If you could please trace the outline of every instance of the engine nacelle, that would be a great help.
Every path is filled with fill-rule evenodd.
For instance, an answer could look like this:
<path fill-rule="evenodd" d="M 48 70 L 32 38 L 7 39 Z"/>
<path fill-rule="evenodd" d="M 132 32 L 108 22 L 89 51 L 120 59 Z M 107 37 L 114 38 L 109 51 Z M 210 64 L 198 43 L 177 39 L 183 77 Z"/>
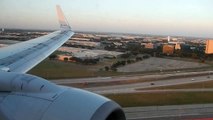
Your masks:
<path fill-rule="evenodd" d="M 60 97 L 54 101 L 50 107 L 49 107 L 42 120 L 48 120 L 46 119 L 53 120 L 80 120 L 125 120 L 125 116 L 119 105 L 112 101 L 101 96 L 99 96 L 95 94 L 87 92 L 77 89 L 69 89 L 71 90 L 66 91 L 60 95 Z"/>
<path fill-rule="evenodd" d="M 48 81 L 38 77 L 30 75 L 24 74 L 14 73 L 0 72 L 1 79 L 0 82 L 0 119 L 3 120 L 25 120 L 23 119 L 30 120 L 126 120 L 125 115 L 120 106 L 116 103 L 106 98 L 96 94 L 86 91 L 74 88 L 70 88 L 56 85 Z M 5 94 L 2 97 L 1 94 Z"/>

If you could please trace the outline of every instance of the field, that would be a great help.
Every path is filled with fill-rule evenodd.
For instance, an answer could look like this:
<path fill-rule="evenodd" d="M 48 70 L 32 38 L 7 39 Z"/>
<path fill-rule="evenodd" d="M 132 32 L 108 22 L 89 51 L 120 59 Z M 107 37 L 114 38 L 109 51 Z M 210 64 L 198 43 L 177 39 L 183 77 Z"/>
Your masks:
<path fill-rule="evenodd" d="M 121 105 L 123 107 L 130 107 L 147 106 L 157 106 L 170 105 L 174 105 L 193 104 L 200 104 L 213 103 L 213 92 L 179 92 L 173 93 L 175 92 L 168 93 L 165 92 L 161 93 L 141 93 L 123 94 L 116 94 L 104 95 L 107 97 L 115 101 Z"/>
<path fill-rule="evenodd" d="M 114 94 L 104 95 L 107 97 L 119 103 L 121 106 L 126 107 L 145 106 L 166 105 L 173 105 L 188 104 L 213 103 L 213 92 L 162 92 L 160 93 L 143 93 L 121 94 Z M 73 63 L 63 62 L 51 60 L 46 59 L 28 73 L 36 75 L 49 79 L 74 78 L 83 77 L 105 76 L 120 75 L 122 73 L 101 71 L 99 69 L 108 64 L 110 64 L 114 61 L 102 62 L 100 64 L 94 65 L 85 65 Z M 163 88 L 155 88 L 158 89 L 171 89 L 198 88 L 213 88 L 213 81 L 209 81 L 211 82 L 197 83 L 196 83 L 184 85 L 171 86 Z"/>
<path fill-rule="evenodd" d="M 100 63 L 96 65 L 84 65 L 75 63 L 67 62 L 63 62 L 54 60 L 50 60 L 46 59 L 34 68 L 27 73 L 35 75 L 48 79 L 54 79 L 71 78 L 78 78 L 89 77 L 106 76 L 110 76 L 115 75 L 118 73 L 111 71 L 101 71 L 100 69 L 104 67 L 104 65 L 110 64 L 111 62 L 112 61 L 105 62 L 105 61 Z"/>
<path fill-rule="evenodd" d="M 110 76 L 120 75 L 133 74 L 158 74 L 160 69 L 164 70 L 164 73 L 169 73 L 175 71 L 172 69 L 167 69 L 174 67 L 176 71 L 178 70 L 177 66 L 180 66 L 181 70 L 188 71 L 194 71 L 198 70 L 198 71 L 202 70 L 211 69 L 211 65 L 193 62 L 188 62 L 184 61 L 167 59 L 159 58 L 152 58 L 139 62 L 124 66 L 125 67 L 118 68 L 118 71 L 105 71 L 104 68 L 105 66 L 109 66 L 113 63 L 117 61 L 116 59 L 111 59 L 102 61 L 95 65 L 84 65 L 79 63 L 64 62 L 46 59 L 30 71 L 28 73 L 42 77 L 48 79 L 53 79 L 74 78 L 91 77 Z M 193 68 L 188 68 L 185 66 L 190 66 Z M 168 67 L 162 67 L 166 65 Z M 132 71 L 133 72 L 128 72 L 128 71 Z"/>
<path fill-rule="evenodd" d="M 196 68 L 208 67 L 210 65 L 206 64 L 197 62 L 193 62 L 187 61 L 177 60 L 162 58 L 151 57 L 150 59 L 147 59 L 140 62 L 135 62 L 137 63 L 127 65 L 123 67 L 118 68 L 118 71 L 121 72 L 138 72 L 157 71 L 174 70 L 181 70 L 193 68 L 193 69 Z"/>

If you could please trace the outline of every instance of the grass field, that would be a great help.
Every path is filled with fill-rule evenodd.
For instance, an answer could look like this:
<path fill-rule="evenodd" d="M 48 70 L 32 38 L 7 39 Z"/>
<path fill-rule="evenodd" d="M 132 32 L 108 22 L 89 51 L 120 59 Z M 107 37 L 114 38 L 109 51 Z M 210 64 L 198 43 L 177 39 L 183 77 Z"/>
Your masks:
<path fill-rule="evenodd" d="M 48 79 L 55 79 L 72 78 L 76 78 L 89 77 L 106 76 L 111 76 L 119 74 L 119 73 L 111 71 L 100 71 L 100 68 L 103 68 L 105 64 L 110 64 L 110 62 L 101 62 L 100 64 L 94 65 L 85 65 L 74 63 L 57 61 L 53 60 L 50 60 L 46 59 L 34 68 L 27 73 L 35 75 Z"/>
<path fill-rule="evenodd" d="M 116 61 L 118 61 L 115 59 L 111 59 L 102 61 L 95 65 L 85 65 L 78 63 L 65 62 L 53 60 L 46 59 L 30 71 L 28 73 L 42 77 L 48 79 L 54 79 L 73 78 L 94 77 L 107 76 L 125 75 L 129 74 L 127 75 L 141 74 L 139 75 L 146 74 L 160 74 L 159 71 L 160 70 L 152 71 L 134 72 L 129 73 L 121 72 L 109 71 L 105 71 L 103 70 L 105 66 L 109 66 Z M 181 69 L 181 72 L 186 71 L 200 71 L 212 69 L 211 65 L 207 67 L 196 68 L 185 69 Z M 164 73 L 167 73 L 174 72 L 174 70 L 164 70 Z"/>
<path fill-rule="evenodd" d="M 185 93 L 185 92 L 176 93 L 172 92 L 173 93 L 140 93 L 122 94 L 116 94 L 104 95 L 107 97 L 115 101 L 121 105 L 123 107 L 130 107 L 147 106 L 155 106 L 170 105 L 174 105 L 193 104 L 200 104 L 213 103 L 213 92 L 189 92 Z"/>
<path fill-rule="evenodd" d="M 48 79 L 66 78 L 72 77 L 76 77 L 80 76 L 85 77 L 94 75 L 93 74 L 93 73 L 85 68 L 82 68 L 85 66 L 81 66 L 68 63 L 57 61 L 45 60 L 42 62 L 30 71 L 28 72 L 31 74 L 35 75 Z"/>

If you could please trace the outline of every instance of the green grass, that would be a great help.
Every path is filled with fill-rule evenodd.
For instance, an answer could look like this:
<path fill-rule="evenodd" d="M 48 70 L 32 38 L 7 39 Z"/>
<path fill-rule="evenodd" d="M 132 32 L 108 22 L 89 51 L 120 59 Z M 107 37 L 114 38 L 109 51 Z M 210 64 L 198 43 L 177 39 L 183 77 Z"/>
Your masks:
<path fill-rule="evenodd" d="M 140 93 L 122 94 L 116 94 L 104 95 L 107 97 L 115 101 L 123 107 L 128 107 L 147 106 L 157 106 L 170 105 L 174 105 L 193 104 L 200 104 L 213 103 L 213 92 L 189 92 L 185 93 L 185 92 L 176 93 L 172 92 L 173 93 Z"/>
<path fill-rule="evenodd" d="M 102 61 L 95 65 L 85 65 L 76 63 L 64 62 L 46 59 L 30 71 L 27 73 L 35 75 L 48 79 L 54 79 L 73 78 L 92 77 L 108 76 L 127 75 L 127 74 L 130 75 L 141 74 L 139 75 L 146 74 L 155 74 L 160 72 L 158 71 L 147 71 L 143 72 L 127 73 L 111 71 L 103 71 L 105 70 L 100 71 L 100 69 L 104 69 L 105 66 L 109 66 L 116 61 L 118 60 L 114 59 Z M 197 71 L 205 69 L 212 69 L 212 67 L 208 68 L 192 69 L 192 71 Z M 164 73 L 169 73 L 174 71 L 167 70 L 169 71 L 164 71 Z"/>
<path fill-rule="evenodd" d="M 107 76 L 111 76 L 118 75 L 119 73 L 111 71 L 100 71 L 99 69 L 104 67 L 104 65 L 109 64 L 111 63 L 109 62 L 101 62 L 100 64 L 94 65 L 84 65 L 75 63 L 67 62 L 63 62 L 54 60 L 50 60 L 46 59 L 34 68 L 28 72 L 28 73 L 48 79 L 56 79 L 71 78 L 75 78 L 90 77 Z"/>
<path fill-rule="evenodd" d="M 30 71 L 28 72 L 31 74 L 39 76 L 45 78 L 50 79 L 67 78 L 71 78 L 80 77 L 78 76 L 84 77 L 93 76 L 93 72 L 88 70 L 86 66 L 75 64 L 74 64 L 63 62 L 57 61 L 45 60 L 42 62 Z"/>

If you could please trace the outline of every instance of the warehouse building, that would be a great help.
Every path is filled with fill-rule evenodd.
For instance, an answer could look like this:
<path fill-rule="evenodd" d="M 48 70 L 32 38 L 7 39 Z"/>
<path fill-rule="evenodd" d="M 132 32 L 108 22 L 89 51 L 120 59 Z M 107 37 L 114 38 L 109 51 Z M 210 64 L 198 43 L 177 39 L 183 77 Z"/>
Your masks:
<path fill-rule="evenodd" d="M 206 48 L 205 53 L 208 54 L 213 54 L 213 40 L 207 40 L 206 43 Z"/>

